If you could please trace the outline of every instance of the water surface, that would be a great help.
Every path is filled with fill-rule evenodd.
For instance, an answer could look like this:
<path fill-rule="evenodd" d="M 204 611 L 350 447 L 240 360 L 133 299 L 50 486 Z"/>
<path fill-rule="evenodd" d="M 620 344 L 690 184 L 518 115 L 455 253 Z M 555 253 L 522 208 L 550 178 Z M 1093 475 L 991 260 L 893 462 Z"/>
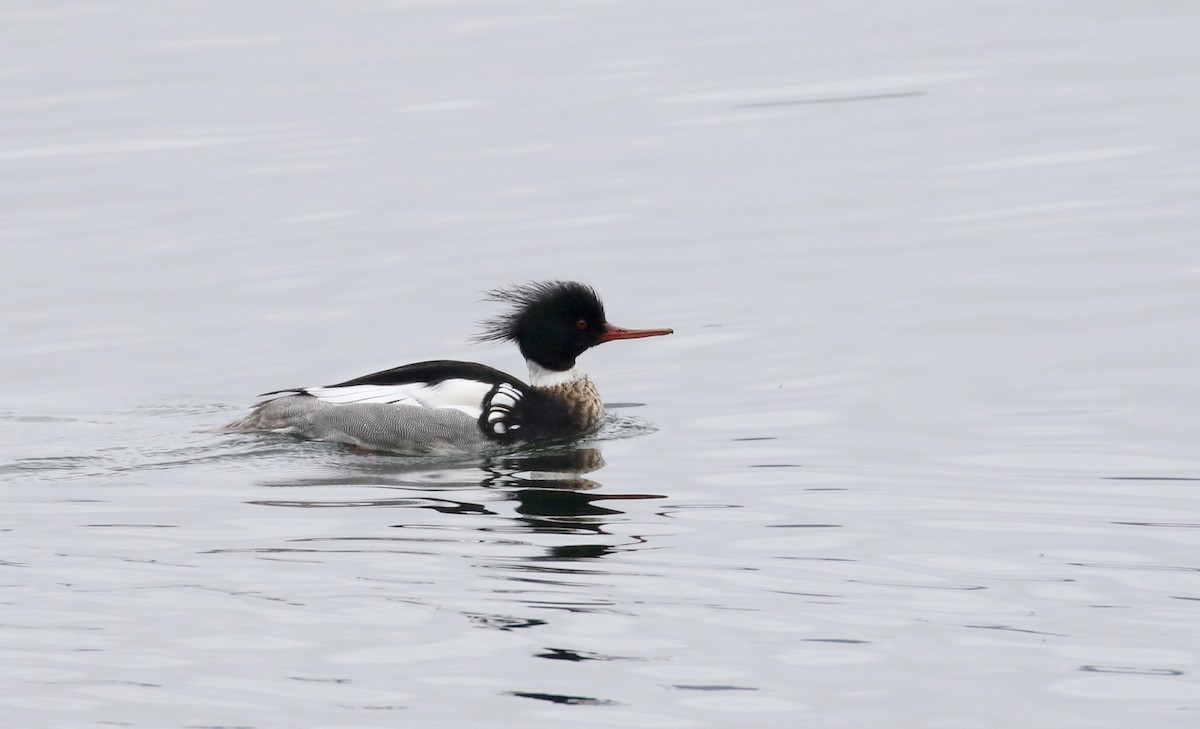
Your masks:
<path fill-rule="evenodd" d="M 1196 453 L 1200 160 L 1196 128 L 1200 16 L 1190 2 L 1087 8 L 1064 2 L 732 3 L 371 2 L 303 7 L 267 2 L 183 2 L 67 2 L 0 10 L 0 252 L 0 486 L 3 490 L 0 620 L 0 722 L 5 726 L 257 727 L 439 726 L 820 727 L 1194 726 L 1200 706 L 1200 461 Z M 674 337 L 605 345 L 582 358 L 611 407 L 604 430 L 579 444 L 488 459 L 412 460 L 281 438 L 211 434 L 268 389 L 334 382 L 408 361 L 462 357 L 521 373 L 516 351 L 468 345 L 484 289 L 548 276 L 588 281 L 605 295 L 611 321 L 626 327 L 675 327 Z"/>

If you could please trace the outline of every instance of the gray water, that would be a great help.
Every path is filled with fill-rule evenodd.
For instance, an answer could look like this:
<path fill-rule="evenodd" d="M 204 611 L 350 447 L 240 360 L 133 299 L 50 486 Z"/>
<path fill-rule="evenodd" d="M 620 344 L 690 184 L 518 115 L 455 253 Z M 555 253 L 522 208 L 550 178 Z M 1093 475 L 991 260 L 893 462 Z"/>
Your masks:
<path fill-rule="evenodd" d="M 632 2 L 63 2 L 0 5 L 0 488 L 0 725 L 7 727 L 867 727 L 1194 727 L 1200 719 L 1200 458 L 1197 447 L 1200 281 L 1200 7 L 1193 2 Z M 584 280 L 601 290 L 616 325 L 675 328 L 675 336 L 605 345 L 582 358 L 611 408 L 601 433 L 577 445 L 489 460 L 419 461 L 279 438 L 209 434 L 269 389 L 329 383 L 422 358 L 467 358 L 521 374 L 516 351 L 468 344 L 486 288 L 546 277 Z"/>

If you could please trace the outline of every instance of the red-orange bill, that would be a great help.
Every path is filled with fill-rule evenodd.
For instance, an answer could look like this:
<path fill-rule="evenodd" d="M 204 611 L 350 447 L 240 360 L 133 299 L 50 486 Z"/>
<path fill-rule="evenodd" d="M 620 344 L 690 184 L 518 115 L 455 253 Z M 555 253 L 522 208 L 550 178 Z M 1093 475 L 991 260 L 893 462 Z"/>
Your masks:
<path fill-rule="evenodd" d="M 627 329 L 614 326 L 606 323 L 605 330 L 598 338 L 598 343 L 622 339 L 631 339 L 665 335 L 672 334 L 673 330 L 668 328 L 658 329 Z"/>

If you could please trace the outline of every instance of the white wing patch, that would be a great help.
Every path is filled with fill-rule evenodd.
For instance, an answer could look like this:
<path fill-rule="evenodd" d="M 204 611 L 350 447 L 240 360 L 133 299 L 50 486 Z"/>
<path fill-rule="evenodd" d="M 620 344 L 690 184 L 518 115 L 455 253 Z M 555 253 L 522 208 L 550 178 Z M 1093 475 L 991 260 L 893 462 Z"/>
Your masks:
<path fill-rule="evenodd" d="M 410 405 L 435 409 L 450 408 L 459 410 L 477 419 L 482 414 L 483 401 L 493 385 L 475 380 L 463 379 L 448 379 L 435 384 L 423 383 L 412 383 L 401 385 L 357 385 L 334 387 L 318 387 L 304 388 L 303 392 L 331 404 L 350 404 L 369 403 Z"/>

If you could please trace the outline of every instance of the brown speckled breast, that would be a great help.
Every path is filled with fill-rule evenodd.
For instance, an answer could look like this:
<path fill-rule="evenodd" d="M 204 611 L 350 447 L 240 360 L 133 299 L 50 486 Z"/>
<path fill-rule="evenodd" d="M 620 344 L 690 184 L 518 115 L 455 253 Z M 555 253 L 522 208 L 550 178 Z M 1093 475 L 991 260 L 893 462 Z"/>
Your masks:
<path fill-rule="evenodd" d="M 604 414 L 603 404 L 597 389 L 589 377 L 584 376 L 579 379 L 569 383 L 541 389 L 548 394 L 567 405 L 571 426 L 580 431 L 591 430 L 599 424 Z"/>

